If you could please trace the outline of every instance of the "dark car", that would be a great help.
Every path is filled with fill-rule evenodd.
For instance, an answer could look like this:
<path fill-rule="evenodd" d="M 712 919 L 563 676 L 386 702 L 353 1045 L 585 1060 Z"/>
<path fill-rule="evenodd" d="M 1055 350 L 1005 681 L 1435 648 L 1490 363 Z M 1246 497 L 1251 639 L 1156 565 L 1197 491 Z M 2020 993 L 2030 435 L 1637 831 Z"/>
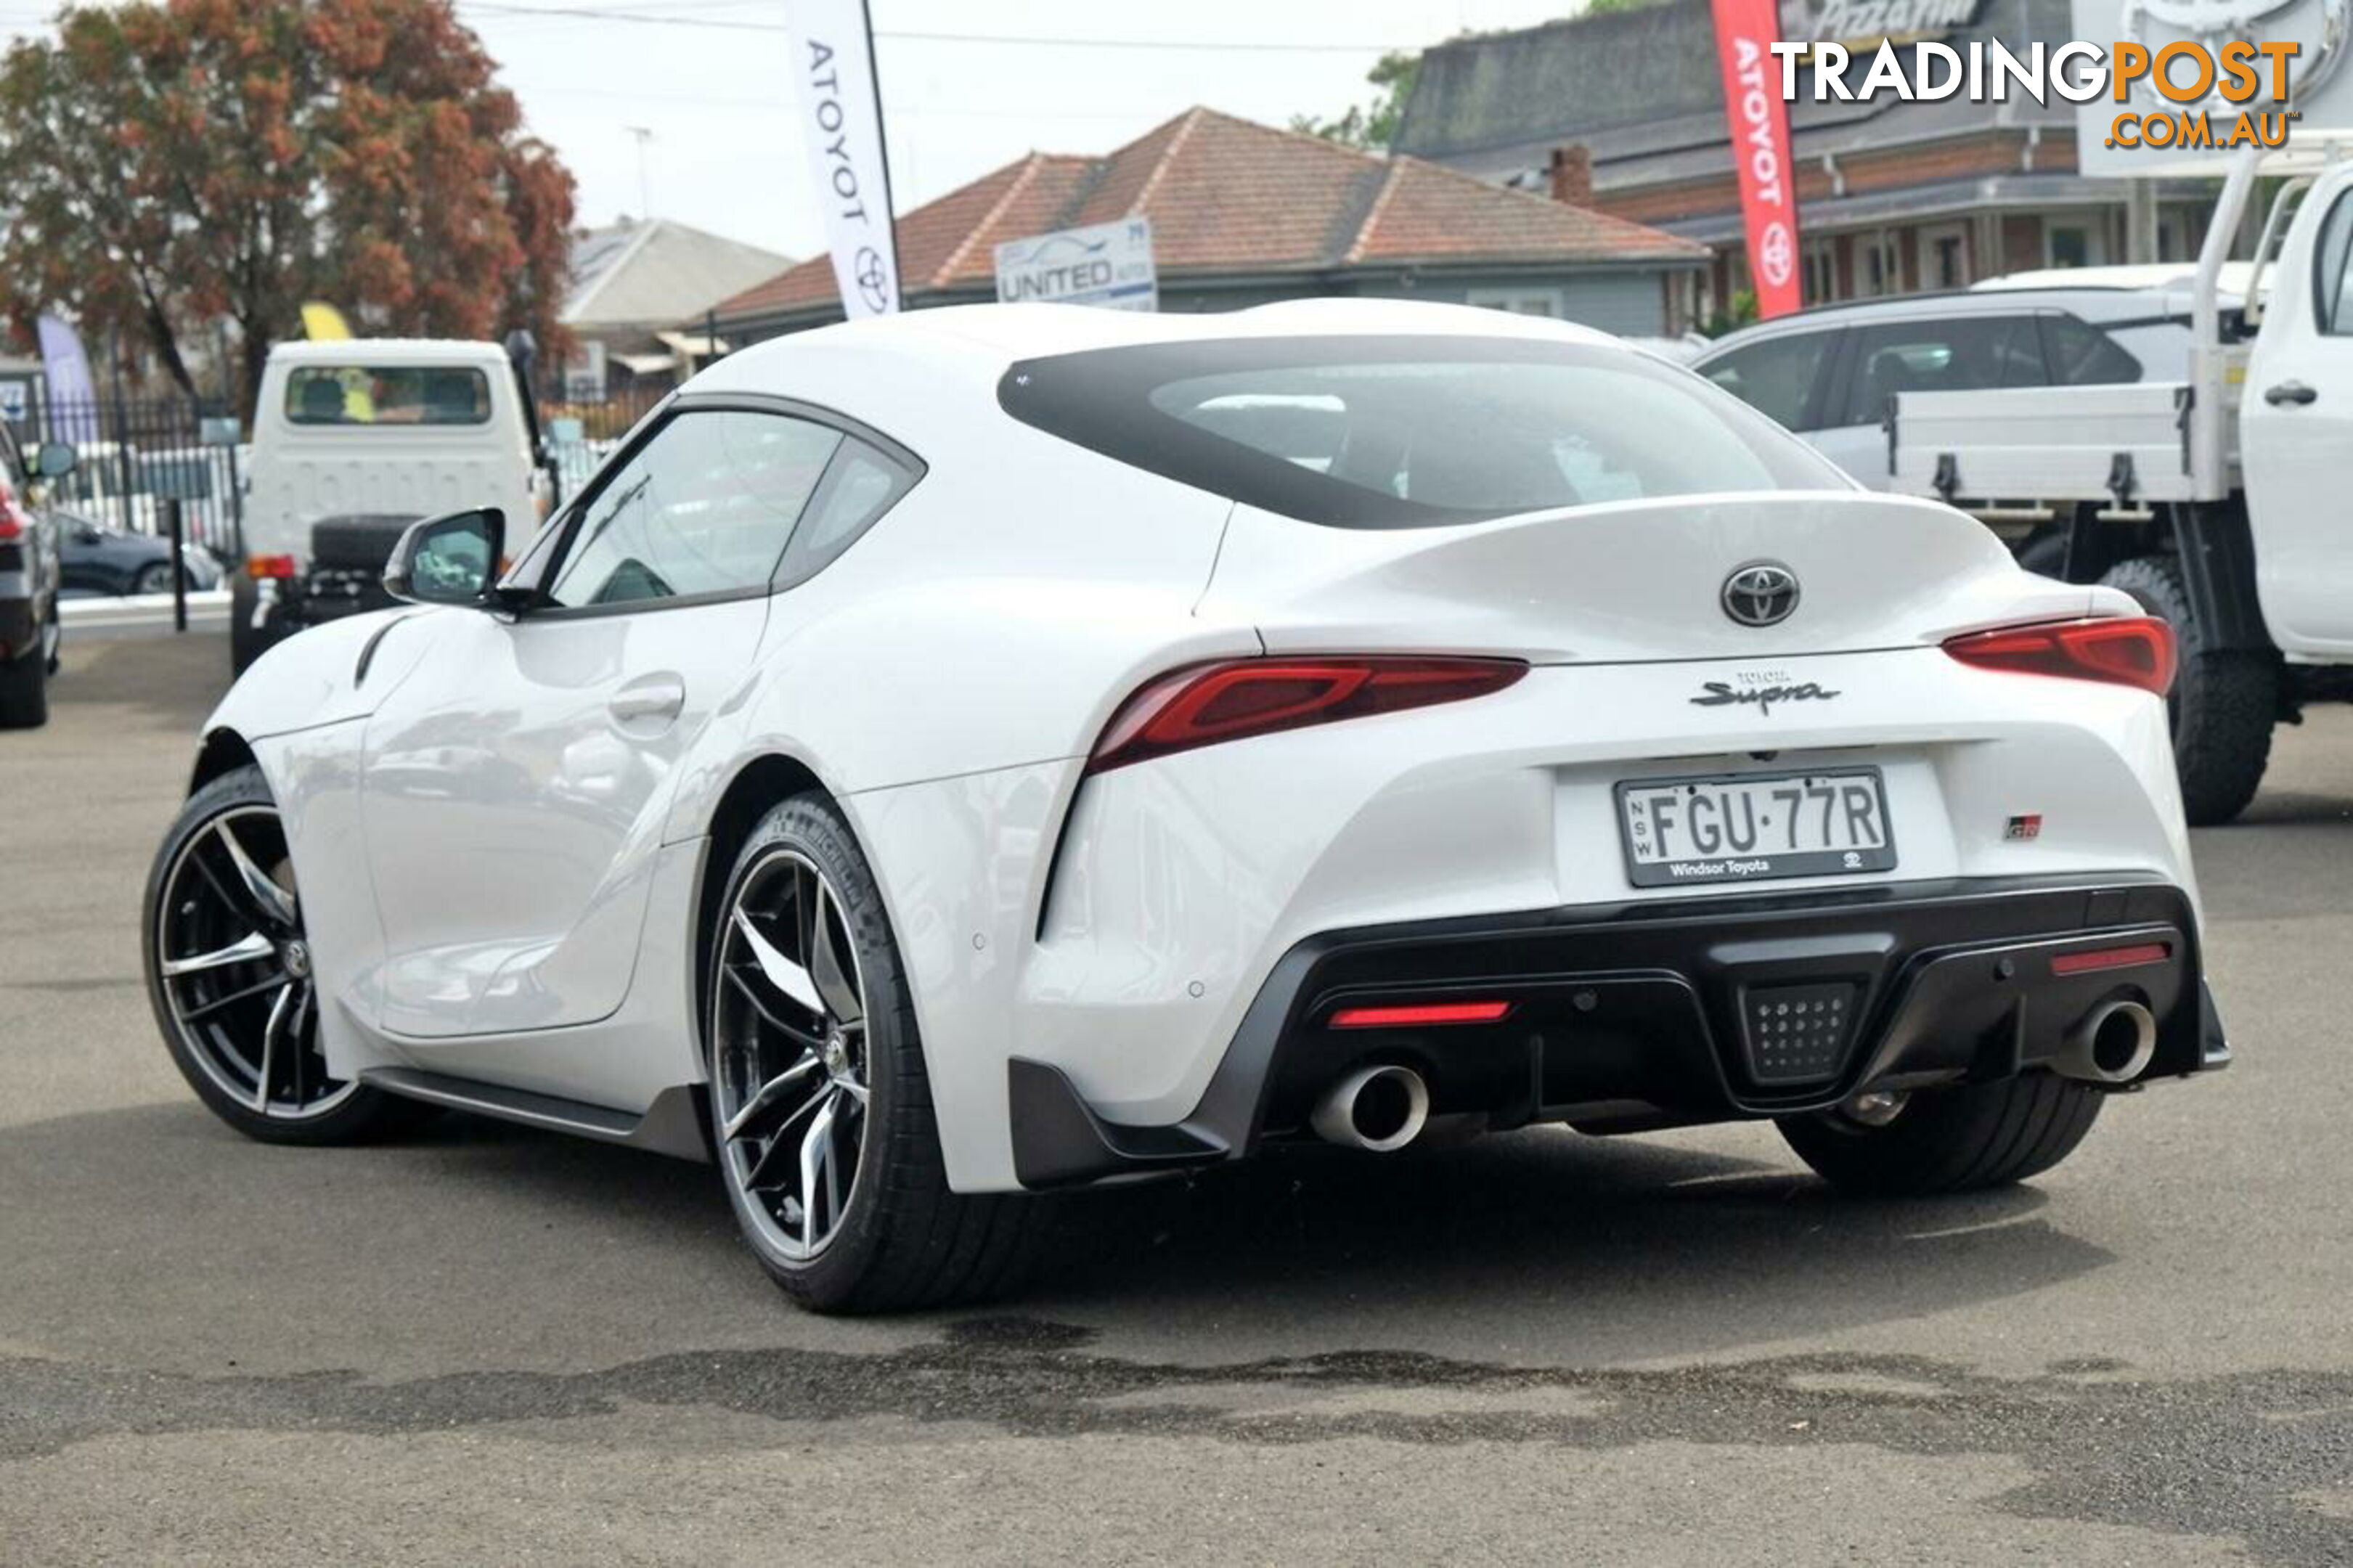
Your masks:
<path fill-rule="evenodd" d="M 172 586 L 171 548 L 167 540 L 104 525 L 77 512 L 53 512 L 58 530 L 63 588 L 69 593 L 140 595 L 169 593 Z M 185 571 L 189 590 L 207 590 L 219 587 L 224 574 L 220 564 L 201 547 L 191 545 L 185 550 Z"/>
<path fill-rule="evenodd" d="M 56 523 L 28 503 L 29 487 L 36 477 L 64 472 L 73 465 L 73 448 L 55 442 L 40 447 L 29 466 L 11 433 L 0 424 L 0 728 L 30 728 L 47 721 L 47 679 L 57 668 L 60 637 L 58 611 L 60 574 Z"/>

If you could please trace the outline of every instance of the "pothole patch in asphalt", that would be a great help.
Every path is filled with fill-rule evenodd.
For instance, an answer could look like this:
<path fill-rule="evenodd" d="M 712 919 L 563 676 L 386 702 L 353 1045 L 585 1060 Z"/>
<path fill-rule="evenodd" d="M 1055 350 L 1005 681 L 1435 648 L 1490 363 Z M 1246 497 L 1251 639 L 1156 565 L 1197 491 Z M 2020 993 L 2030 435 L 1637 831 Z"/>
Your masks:
<path fill-rule="evenodd" d="M 950 1325 L 943 1340 L 876 1355 L 789 1349 L 679 1352 L 583 1373 L 470 1373 L 380 1383 L 345 1373 L 206 1378 L 0 1358 L 0 1460 L 43 1455 L 99 1436 L 212 1430 L 326 1430 L 390 1434 L 604 1415 L 629 1405 L 702 1407 L 793 1423 L 896 1417 L 914 1424 L 968 1423 L 1029 1437 L 1131 1434 L 1282 1446 L 1357 1436 L 1417 1444 L 1538 1443 L 1595 1450 L 1660 1440 L 1756 1446 L 1867 1445 L 1906 1455 L 1989 1454 L 2016 1457 L 2036 1478 L 1994 1503 L 2021 1516 L 2237 1537 L 2263 1562 L 2340 1564 L 2353 1555 L 2344 1490 L 2353 1443 L 2353 1374 L 2277 1371 L 2166 1382 L 2070 1363 L 2034 1379 L 1998 1378 L 1918 1356 L 1813 1354 L 1647 1372 L 1505 1367 L 1413 1352 L 1357 1351 L 1222 1364 L 1144 1363 L 1095 1353 L 1084 1328 L 1021 1318 L 978 1318 Z"/>

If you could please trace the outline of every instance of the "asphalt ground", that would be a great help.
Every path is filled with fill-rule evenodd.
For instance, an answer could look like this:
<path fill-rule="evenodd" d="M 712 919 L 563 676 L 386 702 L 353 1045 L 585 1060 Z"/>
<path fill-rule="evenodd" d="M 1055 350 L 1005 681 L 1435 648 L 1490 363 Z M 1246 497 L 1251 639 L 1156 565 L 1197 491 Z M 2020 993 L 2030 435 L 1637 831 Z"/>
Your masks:
<path fill-rule="evenodd" d="M 2340 980 L 2353 971 L 2353 712 L 2325 709 L 2282 735 L 2266 792 L 2242 823 L 2198 836 L 2211 966 L 2239 1061 L 2228 1073 L 2116 1102 L 2072 1161 L 2030 1186 L 1953 1201 L 1869 1205 L 1831 1196 L 1760 1126 L 1599 1142 L 1547 1130 L 1379 1161 L 1302 1150 L 1197 1182 L 1090 1198 L 1033 1292 L 991 1309 L 875 1321 L 824 1321 L 792 1310 L 742 1250 L 709 1170 L 459 1117 L 398 1145 L 315 1152 L 248 1144 L 205 1114 L 165 1061 L 137 974 L 136 907 L 150 852 L 176 805 L 199 719 L 227 681 L 218 636 L 69 641 L 51 725 L 0 744 L 0 1563 L 403 1561 L 1317 1562 L 2312 1563 L 2353 1562 L 2353 1097 Z"/>

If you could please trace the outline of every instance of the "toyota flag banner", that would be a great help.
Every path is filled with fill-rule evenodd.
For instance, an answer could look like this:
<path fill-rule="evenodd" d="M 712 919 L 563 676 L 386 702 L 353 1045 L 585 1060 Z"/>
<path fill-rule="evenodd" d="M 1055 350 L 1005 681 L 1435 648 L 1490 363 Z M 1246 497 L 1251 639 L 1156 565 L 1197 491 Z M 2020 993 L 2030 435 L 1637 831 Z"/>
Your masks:
<path fill-rule="evenodd" d="M 887 160 L 869 19 L 864 0 L 795 0 L 786 10 L 794 56 L 802 132 L 809 151 L 813 182 L 824 213 L 833 268 L 848 318 L 892 312 L 900 308 L 899 278 Z"/>
<path fill-rule="evenodd" d="M 1779 35 L 1777 0 L 1711 0 L 1724 83 L 1727 121 L 1737 175 L 1749 264 L 1760 319 L 1769 319 L 1800 308 L 1802 290 L 1799 273 L 1798 219 L 1787 106 L 1780 91 L 1778 63 L 1769 50 Z"/>

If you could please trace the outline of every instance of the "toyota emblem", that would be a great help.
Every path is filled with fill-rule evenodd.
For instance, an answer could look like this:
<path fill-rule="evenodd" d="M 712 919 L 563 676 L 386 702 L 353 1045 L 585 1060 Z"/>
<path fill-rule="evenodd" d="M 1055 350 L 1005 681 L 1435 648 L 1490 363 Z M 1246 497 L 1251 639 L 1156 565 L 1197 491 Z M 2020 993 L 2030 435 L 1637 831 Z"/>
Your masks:
<path fill-rule="evenodd" d="M 1753 627 L 1769 626 L 1786 619 L 1795 611 L 1800 597 L 1799 580 L 1788 566 L 1773 561 L 1756 561 L 1736 567 L 1724 581 L 1719 599 L 1725 615 L 1737 624 Z"/>

